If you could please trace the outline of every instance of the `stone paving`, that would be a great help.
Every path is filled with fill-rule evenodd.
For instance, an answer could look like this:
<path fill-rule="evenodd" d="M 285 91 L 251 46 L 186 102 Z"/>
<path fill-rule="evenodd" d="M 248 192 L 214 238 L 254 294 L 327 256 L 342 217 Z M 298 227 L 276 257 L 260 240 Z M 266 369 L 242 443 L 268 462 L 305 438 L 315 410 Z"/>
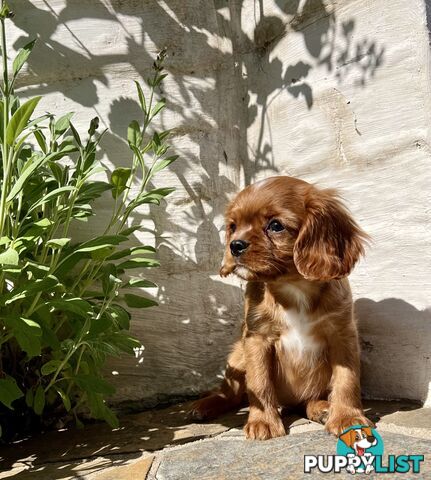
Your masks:
<path fill-rule="evenodd" d="M 304 454 L 335 454 L 336 439 L 325 433 L 322 426 L 309 421 L 298 415 L 287 415 L 284 420 L 290 434 L 283 437 L 263 442 L 245 440 L 242 431 L 247 413 L 246 409 L 231 413 L 211 423 L 193 423 L 187 415 L 190 406 L 186 403 L 167 408 L 126 415 L 121 418 L 121 427 L 114 430 L 103 424 L 92 424 L 81 430 L 73 429 L 50 432 L 0 448 L 0 478 L 12 478 L 41 480 L 62 479 L 109 480 L 237 480 L 262 479 L 281 480 L 316 477 L 345 479 L 351 477 L 349 473 L 331 474 L 304 474 Z M 387 475 L 388 480 L 395 478 L 431 478 L 431 409 L 424 408 L 405 402 L 374 402 L 366 402 L 367 415 L 377 423 L 377 429 L 385 443 L 385 455 L 425 455 L 425 460 L 418 475 L 407 474 Z M 376 474 L 371 474 L 366 478 L 376 478 Z"/>

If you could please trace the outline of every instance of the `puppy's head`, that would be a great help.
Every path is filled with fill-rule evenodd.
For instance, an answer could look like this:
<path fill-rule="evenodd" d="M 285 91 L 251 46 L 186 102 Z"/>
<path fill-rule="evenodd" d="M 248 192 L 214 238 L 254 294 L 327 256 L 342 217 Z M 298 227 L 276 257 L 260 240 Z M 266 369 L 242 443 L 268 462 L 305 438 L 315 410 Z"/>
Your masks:
<path fill-rule="evenodd" d="M 371 447 L 377 444 L 377 440 L 373 434 L 370 427 L 363 427 L 361 428 L 357 428 L 351 429 L 346 432 L 339 437 L 347 446 L 355 450 L 361 455 L 363 455 L 366 449 Z"/>
<path fill-rule="evenodd" d="M 320 280 L 325 281 L 347 276 L 359 258 L 364 252 L 364 246 L 367 236 L 358 226 L 342 204 L 333 190 L 320 190 L 305 182 L 291 177 L 273 177 L 250 186 L 241 191 L 228 206 L 226 214 L 226 249 L 220 273 L 224 277 L 232 272 L 247 280 L 271 281 L 286 275 L 300 275 L 309 280 Z"/>

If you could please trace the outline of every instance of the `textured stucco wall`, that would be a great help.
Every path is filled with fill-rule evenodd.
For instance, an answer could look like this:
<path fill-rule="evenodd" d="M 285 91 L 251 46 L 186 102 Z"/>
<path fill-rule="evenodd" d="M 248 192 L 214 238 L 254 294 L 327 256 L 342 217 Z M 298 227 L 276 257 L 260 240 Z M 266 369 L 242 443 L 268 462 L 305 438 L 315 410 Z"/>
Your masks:
<path fill-rule="evenodd" d="M 358 220 L 372 236 L 375 243 L 351 277 L 363 340 L 363 388 L 369 397 L 429 399 L 431 330 L 429 274 L 431 263 L 429 136 L 429 53 L 424 0 L 395 0 L 388 9 L 384 2 L 301 0 L 188 1 L 82 0 L 18 0 L 11 2 L 17 14 L 11 37 L 16 48 L 37 35 L 40 39 L 19 86 L 24 95 L 44 94 L 40 109 L 60 114 L 71 110 L 76 112 L 76 124 L 85 132 L 89 119 L 96 114 L 110 130 L 102 143 L 107 166 L 125 166 L 130 159 L 124 138 L 127 125 L 138 113 L 133 80 L 147 77 L 153 56 L 163 47 L 168 47 L 168 76 L 164 90 L 169 104 L 162 117 L 162 128 L 173 128 L 173 148 L 181 157 L 162 181 L 177 188 L 166 207 L 143 210 L 135 220 L 144 222 L 147 228 L 134 241 L 157 244 L 162 267 L 147 274 L 161 286 L 155 293 L 161 308 L 134 312 L 133 327 L 146 349 L 137 359 L 124 358 L 112 365 L 118 390 L 115 400 L 137 400 L 149 404 L 172 397 L 194 393 L 214 385 L 221 375 L 227 350 L 237 335 L 241 312 L 241 284 L 233 278 L 223 282 L 217 275 L 223 243 L 222 210 L 229 197 L 246 183 L 272 174 L 290 174 L 327 186 L 339 187 Z M 99 230 L 109 207 L 109 195 L 100 204 L 92 225 Z M 90 235 L 78 224 L 77 238 Z"/>

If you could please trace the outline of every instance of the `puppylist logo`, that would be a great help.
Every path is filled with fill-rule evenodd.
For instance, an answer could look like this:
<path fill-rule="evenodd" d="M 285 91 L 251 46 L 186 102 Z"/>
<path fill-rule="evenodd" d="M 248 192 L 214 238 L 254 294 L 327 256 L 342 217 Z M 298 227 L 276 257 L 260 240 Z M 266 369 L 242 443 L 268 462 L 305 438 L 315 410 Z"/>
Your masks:
<path fill-rule="evenodd" d="M 304 472 L 309 473 L 316 472 L 327 473 L 331 472 L 338 473 L 344 470 L 352 474 L 359 473 L 369 474 L 373 473 L 420 473 L 421 464 L 424 459 L 424 455 L 388 455 L 386 461 L 383 461 L 384 447 L 383 439 L 375 429 L 365 426 L 356 425 L 351 427 L 343 432 L 339 437 L 336 448 L 336 455 L 304 455 Z"/>

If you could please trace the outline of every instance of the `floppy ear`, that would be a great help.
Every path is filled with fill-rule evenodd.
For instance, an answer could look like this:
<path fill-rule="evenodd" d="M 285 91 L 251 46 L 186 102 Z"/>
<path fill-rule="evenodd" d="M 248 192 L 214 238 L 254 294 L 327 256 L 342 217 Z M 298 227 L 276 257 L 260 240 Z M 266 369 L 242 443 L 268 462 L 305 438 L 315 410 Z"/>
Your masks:
<path fill-rule="evenodd" d="M 300 274 L 310 280 L 328 280 L 342 278 L 348 275 L 361 255 L 364 255 L 364 246 L 368 237 L 355 222 L 338 198 L 334 190 L 313 190 L 305 200 L 306 217 L 300 230 L 294 248 L 294 262 Z"/>
<path fill-rule="evenodd" d="M 355 431 L 356 430 L 352 429 L 339 436 L 339 438 L 349 447 L 352 447 L 355 441 Z"/>

